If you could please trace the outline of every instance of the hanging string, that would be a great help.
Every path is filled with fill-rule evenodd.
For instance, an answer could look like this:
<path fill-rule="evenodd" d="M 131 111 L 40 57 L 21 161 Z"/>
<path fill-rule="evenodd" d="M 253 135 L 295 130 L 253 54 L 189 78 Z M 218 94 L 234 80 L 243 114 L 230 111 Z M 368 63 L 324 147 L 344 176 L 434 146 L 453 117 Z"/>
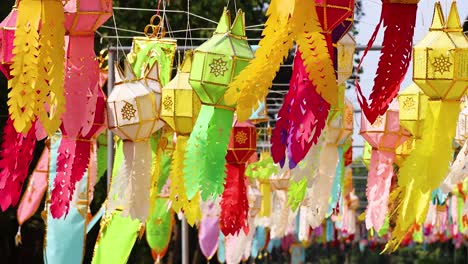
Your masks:
<path fill-rule="evenodd" d="M 156 15 L 159 16 L 160 14 L 160 7 L 162 0 L 159 0 L 158 3 L 156 11 Z"/>
<path fill-rule="evenodd" d="M 115 13 L 113 13 L 112 16 L 114 26 L 116 37 L 116 53 L 117 61 L 120 61 L 119 49 L 123 50 L 122 51 L 123 56 L 125 57 L 125 52 L 123 48 L 123 45 L 121 44 L 116 22 Z"/>
<path fill-rule="evenodd" d="M 190 39 L 190 43 L 192 48 L 193 46 L 193 40 L 191 31 L 190 22 L 190 0 L 187 0 L 187 22 L 186 33 L 184 46 L 187 47 L 187 41 L 189 37 Z"/>

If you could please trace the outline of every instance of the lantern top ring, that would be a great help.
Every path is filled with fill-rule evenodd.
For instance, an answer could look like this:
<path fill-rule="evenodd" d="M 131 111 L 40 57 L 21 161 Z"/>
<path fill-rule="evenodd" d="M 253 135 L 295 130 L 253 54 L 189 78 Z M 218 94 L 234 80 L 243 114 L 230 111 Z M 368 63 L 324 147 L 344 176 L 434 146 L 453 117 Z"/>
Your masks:
<path fill-rule="evenodd" d="M 151 17 L 150 22 L 145 28 L 144 31 L 145 36 L 151 38 L 158 38 L 158 39 L 162 38 L 166 35 L 166 31 L 164 27 L 164 23 L 163 18 L 159 15 L 155 15 Z M 157 25 L 154 21 L 158 21 Z"/>

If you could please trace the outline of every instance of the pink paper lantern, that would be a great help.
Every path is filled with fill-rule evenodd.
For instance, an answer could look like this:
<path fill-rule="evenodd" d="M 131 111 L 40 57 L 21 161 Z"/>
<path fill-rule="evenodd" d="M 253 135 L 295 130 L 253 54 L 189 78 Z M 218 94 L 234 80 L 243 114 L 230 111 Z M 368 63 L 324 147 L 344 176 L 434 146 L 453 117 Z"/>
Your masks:
<path fill-rule="evenodd" d="M 12 63 L 13 54 L 12 53 L 13 47 L 13 42 L 15 37 L 15 33 L 17 14 L 17 7 L 20 1 L 18 0 L 13 7 L 10 13 L 0 24 L 0 70 L 9 80 L 10 76 L 9 72 L 10 70 L 10 66 Z"/>
<path fill-rule="evenodd" d="M 368 177 L 368 183 L 366 192 L 369 203 L 366 213 L 366 226 L 368 229 L 373 228 L 377 231 L 381 228 L 384 222 L 387 211 L 388 199 L 393 176 L 393 164 L 396 157 L 395 152 L 396 148 L 405 142 L 411 135 L 407 130 L 400 126 L 399 119 L 399 110 L 398 101 L 394 100 L 390 105 L 388 111 L 383 115 L 378 117 L 372 125 L 363 114 L 361 117 L 361 129 L 360 133 L 373 148 Z"/>
<path fill-rule="evenodd" d="M 70 0 L 64 5 L 65 15 L 65 28 L 68 35 L 78 35 L 89 34 L 90 32 L 94 32 L 112 16 L 112 0 Z"/>

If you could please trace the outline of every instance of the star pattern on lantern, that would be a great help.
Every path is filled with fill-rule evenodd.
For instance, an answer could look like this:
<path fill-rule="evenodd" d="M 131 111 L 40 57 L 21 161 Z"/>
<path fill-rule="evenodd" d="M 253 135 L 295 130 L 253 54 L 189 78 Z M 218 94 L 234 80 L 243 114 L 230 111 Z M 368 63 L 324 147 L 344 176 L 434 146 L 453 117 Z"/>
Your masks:
<path fill-rule="evenodd" d="M 403 109 L 406 111 L 410 111 L 414 110 L 414 109 L 416 105 L 416 103 L 413 97 L 406 97 L 403 102 Z"/>
<path fill-rule="evenodd" d="M 223 60 L 221 58 L 217 59 L 214 59 L 210 65 L 209 63 L 209 65 L 211 69 L 210 73 L 213 73 L 216 77 L 223 76 L 228 69 L 227 68 L 227 62 Z"/>
<path fill-rule="evenodd" d="M 439 57 L 435 57 L 433 62 L 432 65 L 434 67 L 434 71 L 436 72 L 440 72 L 440 74 L 442 74 L 446 72 L 450 72 L 450 67 L 454 64 L 452 63 L 451 63 L 448 56 L 440 55 Z"/>
<path fill-rule="evenodd" d="M 236 142 L 240 144 L 245 144 L 248 138 L 247 139 L 247 134 L 245 132 L 241 131 L 237 132 L 239 133 L 236 133 L 235 138 Z"/>
<path fill-rule="evenodd" d="M 135 117 L 136 110 L 135 109 L 133 105 L 127 102 L 125 102 L 125 105 L 121 108 L 122 118 L 125 120 L 130 120 Z"/>
<path fill-rule="evenodd" d="M 383 118 L 382 116 L 378 116 L 374 123 L 373 122 L 372 127 L 381 127 L 383 123 Z"/>
<path fill-rule="evenodd" d="M 166 96 L 163 101 L 163 105 L 165 110 L 167 111 L 171 110 L 173 105 L 173 101 L 171 97 L 170 96 Z"/>

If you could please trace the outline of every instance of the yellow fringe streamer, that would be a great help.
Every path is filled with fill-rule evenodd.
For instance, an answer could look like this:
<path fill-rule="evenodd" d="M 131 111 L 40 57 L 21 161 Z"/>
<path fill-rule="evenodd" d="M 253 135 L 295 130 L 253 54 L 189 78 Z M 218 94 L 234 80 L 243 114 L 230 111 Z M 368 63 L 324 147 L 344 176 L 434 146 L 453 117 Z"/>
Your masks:
<path fill-rule="evenodd" d="M 60 117 L 65 110 L 64 85 L 64 40 L 65 30 L 63 25 L 65 20 L 63 6 L 61 0 L 51 1 L 45 1 L 25 0 L 20 3 L 18 10 L 17 29 L 15 35 L 13 55 L 14 53 L 11 75 L 13 76 L 9 83 L 11 90 L 9 94 L 9 111 L 14 121 L 15 128 L 18 132 L 27 133 L 35 119 L 34 115 L 37 115 L 48 134 L 53 135 L 61 125 Z"/>
<path fill-rule="evenodd" d="M 318 32 L 322 31 L 316 12 L 315 2 L 306 0 L 272 0 L 267 12 L 268 17 L 263 33 L 263 37 L 255 54 L 255 58 L 236 78 L 230 85 L 225 95 L 226 104 L 237 104 L 237 117 L 240 122 L 247 120 L 258 105 L 267 95 L 270 88 L 283 60 L 289 56 L 289 51 L 293 46 L 293 39 L 306 50 L 304 54 L 308 58 L 305 62 L 311 80 L 317 85 L 317 89 L 324 99 L 333 105 L 337 104 L 337 86 L 333 66 L 329 56 L 326 41 Z"/>
<path fill-rule="evenodd" d="M 187 146 L 188 137 L 180 135 L 177 138 L 176 148 L 173 157 L 171 169 L 170 180 L 170 199 L 172 203 L 172 207 L 175 212 L 183 211 L 188 223 L 192 226 L 201 219 L 200 200 L 200 196 L 198 192 L 190 202 L 187 197 L 185 190 L 184 180 L 183 173 L 183 164 L 186 146 Z"/>
<path fill-rule="evenodd" d="M 427 110 L 426 119 L 424 126 L 423 138 L 416 142 L 416 147 L 404 163 L 399 172 L 398 181 L 399 187 L 392 193 L 391 199 L 394 203 L 398 198 L 400 205 L 390 214 L 396 217 L 397 221 L 396 226 L 392 233 L 392 237 L 385 247 L 384 252 L 392 252 L 396 250 L 410 229 L 414 224 L 421 225 L 424 221 L 427 213 L 432 191 L 436 189 L 445 178 L 449 170 L 450 162 L 453 158 L 452 142 L 455 134 L 459 109 L 459 102 L 429 101 Z"/>

